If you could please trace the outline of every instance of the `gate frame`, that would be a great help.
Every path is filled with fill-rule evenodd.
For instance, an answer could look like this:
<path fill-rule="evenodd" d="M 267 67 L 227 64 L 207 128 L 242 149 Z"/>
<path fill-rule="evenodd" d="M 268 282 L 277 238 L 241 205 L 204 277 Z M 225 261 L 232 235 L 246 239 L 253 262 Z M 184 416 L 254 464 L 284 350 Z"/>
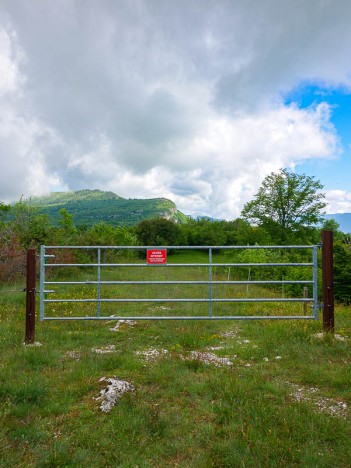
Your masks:
<path fill-rule="evenodd" d="M 322 230 L 322 243 L 316 247 L 322 247 L 322 280 L 323 302 L 321 306 L 323 310 L 323 332 L 334 334 L 334 283 L 333 260 L 333 231 Z M 26 298 L 25 343 L 27 344 L 34 343 L 35 337 L 35 293 L 38 292 L 35 287 L 36 281 L 36 257 L 34 249 L 27 249 Z M 44 246 L 41 246 L 40 282 L 41 286 L 40 293 L 40 301 L 41 311 L 44 303 L 44 271 L 43 250 Z M 315 314 L 313 318 L 318 318 L 318 308 Z M 41 320 L 44 319 L 41 312 Z"/>
<path fill-rule="evenodd" d="M 209 316 L 114 316 L 113 320 L 261 320 L 268 319 L 272 320 L 303 319 L 318 319 L 318 310 L 319 310 L 317 281 L 318 275 L 317 250 L 320 245 L 296 246 L 150 246 L 41 246 L 41 258 L 40 279 L 41 283 L 40 306 L 40 320 L 111 320 L 111 316 L 101 316 L 100 305 L 104 302 L 164 302 L 207 302 L 209 306 Z M 173 299 L 101 299 L 100 288 L 101 284 L 168 284 L 209 284 L 209 297 L 205 299 Z M 209 268 L 209 281 L 143 281 L 101 281 L 101 267 L 153 267 L 159 268 L 169 266 L 175 267 L 180 266 L 197 266 Z M 197 264 L 188 263 L 184 264 L 149 265 L 145 263 L 121 263 L 101 263 L 101 250 L 128 250 L 132 249 L 145 250 L 162 248 L 184 250 L 209 250 L 209 262 Z M 312 267 L 312 281 L 229 281 L 212 281 L 212 270 L 213 266 L 235 266 L 239 267 L 262 266 L 307 266 Z M 313 298 L 259 298 L 229 299 L 223 298 L 214 299 L 212 293 L 212 284 L 313 284 Z M 259 316 L 212 316 L 212 304 L 216 302 L 286 302 L 313 303 L 313 315 L 273 316 L 269 315 Z M 269 249 L 312 249 L 312 263 L 212 263 L 212 253 L 214 249 L 218 250 Z M 97 303 L 97 312 L 95 316 L 79 317 L 44 317 L 44 306 L 46 302 L 92 302 Z M 72 281 L 65 282 L 45 281 L 45 267 L 65 267 L 67 266 L 88 267 L 97 267 L 97 281 L 76 282 Z M 45 299 L 44 295 L 53 291 L 45 290 L 46 284 L 97 284 L 97 299 Z M 45 259 L 54 257 L 54 255 L 45 254 L 45 249 L 76 249 L 97 250 L 98 256 L 98 263 L 45 264 Z"/>

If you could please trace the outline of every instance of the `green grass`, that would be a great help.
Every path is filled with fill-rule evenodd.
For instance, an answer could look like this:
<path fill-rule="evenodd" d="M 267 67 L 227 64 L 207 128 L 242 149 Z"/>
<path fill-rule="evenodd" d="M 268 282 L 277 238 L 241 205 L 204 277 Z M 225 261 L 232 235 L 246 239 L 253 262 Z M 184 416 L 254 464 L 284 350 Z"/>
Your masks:
<path fill-rule="evenodd" d="M 36 322 L 36 339 L 43 345 L 39 347 L 24 347 L 24 293 L 13 291 L 18 287 L 3 285 L 0 296 L 0 467 L 86 466 L 155 467 L 235 467 L 266 466 L 349 467 L 351 458 L 351 331 L 350 307 L 336 306 L 336 333 L 349 339 L 342 341 L 326 335 L 322 340 L 314 336 L 323 330 L 321 321 L 210 321 L 139 321 L 134 327 L 122 326 L 119 332 L 110 332 L 115 322 Z M 136 391 L 124 394 L 110 413 L 103 413 L 95 399 L 103 386 L 98 380 L 102 377 L 116 376 L 133 384 Z M 213 354 L 231 359 L 233 365 L 220 367 L 205 363 L 191 355 L 193 351 Z M 148 361 L 136 353 L 152 349 L 168 350 L 153 361 Z M 115 345 L 115 351 L 110 354 L 96 354 L 92 349 Z M 177 303 L 176 309 L 182 314 L 192 313 L 192 306 Z M 74 305 L 64 304 L 61 311 L 68 314 Z M 252 304 L 246 312 L 256 312 L 257 306 Z M 285 312 L 290 314 L 295 305 L 289 305 Z M 138 313 L 147 306 L 138 304 Z M 67 295 L 77 294 L 74 288 Z M 207 309 L 205 303 L 197 307 Z"/>

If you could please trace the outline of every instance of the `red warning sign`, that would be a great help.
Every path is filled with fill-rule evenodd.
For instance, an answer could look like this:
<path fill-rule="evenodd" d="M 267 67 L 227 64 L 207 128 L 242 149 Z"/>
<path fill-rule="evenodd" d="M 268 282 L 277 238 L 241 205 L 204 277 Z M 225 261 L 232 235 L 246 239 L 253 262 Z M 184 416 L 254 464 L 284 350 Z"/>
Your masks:
<path fill-rule="evenodd" d="M 147 252 L 147 263 L 150 264 L 165 264 L 167 261 L 167 250 L 165 249 L 148 249 Z"/>

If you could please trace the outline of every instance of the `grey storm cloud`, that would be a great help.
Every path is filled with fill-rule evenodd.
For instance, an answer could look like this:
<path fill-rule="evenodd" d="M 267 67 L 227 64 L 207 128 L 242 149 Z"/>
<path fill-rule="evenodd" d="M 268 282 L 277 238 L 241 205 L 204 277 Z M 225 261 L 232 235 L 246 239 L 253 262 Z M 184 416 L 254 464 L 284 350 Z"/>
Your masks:
<path fill-rule="evenodd" d="M 245 198 L 255 191 L 259 182 L 269 172 L 283 166 L 291 166 L 307 158 L 327 158 L 335 156 L 338 150 L 337 134 L 329 121 L 330 109 L 325 105 L 307 110 L 283 104 L 284 94 L 306 81 L 337 87 L 350 87 L 350 64 L 348 58 L 351 45 L 350 2 L 339 0 L 290 1 L 286 0 L 238 1 L 234 2 L 209 0 L 166 2 L 159 0 L 98 0 L 50 2 L 18 0 L 3 0 L 0 5 L 0 109 L 0 145 L 2 170 L 0 176 L 0 200 L 61 189 L 96 188 L 112 190 L 123 196 L 169 196 L 187 213 L 195 214 L 200 210 L 205 214 L 225 217 L 238 215 Z"/>

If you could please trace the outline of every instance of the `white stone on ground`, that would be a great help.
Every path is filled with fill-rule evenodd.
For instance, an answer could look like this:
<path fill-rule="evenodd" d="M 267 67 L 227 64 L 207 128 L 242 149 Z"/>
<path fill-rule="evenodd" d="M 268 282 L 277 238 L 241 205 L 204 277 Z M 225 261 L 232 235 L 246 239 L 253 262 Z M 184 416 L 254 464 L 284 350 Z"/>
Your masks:
<path fill-rule="evenodd" d="M 110 412 L 114 405 L 115 406 L 119 399 L 124 393 L 129 392 L 133 392 L 135 389 L 133 385 L 129 382 L 118 379 L 119 378 L 115 376 L 110 378 L 102 377 L 98 382 L 107 382 L 107 387 L 100 391 L 100 395 L 94 399 L 97 401 L 101 401 L 100 409 L 106 413 Z"/>

